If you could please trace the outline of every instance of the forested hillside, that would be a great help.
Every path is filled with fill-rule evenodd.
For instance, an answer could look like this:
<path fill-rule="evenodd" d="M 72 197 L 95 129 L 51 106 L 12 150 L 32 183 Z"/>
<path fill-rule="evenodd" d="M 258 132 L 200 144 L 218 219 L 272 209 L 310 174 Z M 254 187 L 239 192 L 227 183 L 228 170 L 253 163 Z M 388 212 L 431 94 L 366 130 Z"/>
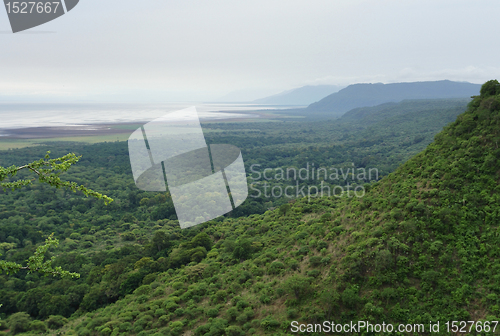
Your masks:
<path fill-rule="evenodd" d="M 415 154 L 428 143 L 426 137 L 437 132 L 436 125 L 418 128 L 409 114 L 395 114 L 388 118 L 363 124 L 353 131 L 337 123 L 287 123 L 283 126 L 267 124 L 211 124 L 205 132 L 211 143 L 231 143 L 241 147 L 247 165 L 258 163 L 274 168 L 308 162 L 324 162 L 330 165 L 369 160 L 364 166 L 386 166 L 383 180 L 366 186 L 365 197 L 340 197 L 302 198 L 276 204 L 250 199 L 248 213 L 235 214 L 185 230 L 179 229 L 168 194 L 138 192 L 132 182 L 125 143 L 112 143 L 77 147 L 73 144 L 54 146 L 53 155 L 73 151 L 83 155 L 82 161 L 65 177 L 113 197 L 116 201 L 107 206 L 72 193 L 37 185 L 14 193 L 1 193 L 0 246 L 6 259 L 23 262 L 47 234 L 54 231 L 61 244 L 56 254 L 56 264 L 83 276 L 78 280 L 61 280 L 30 274 L 0 275 L 0 298 L 3 327 L 11 327 L 11 333 L 50 328 L 61 334 L 74 335 L 180 335 L 189 331 L 194 335 L 289 334 L 292 320 L 302 323 L 320 323 L 325 320 L 347 323 L 360 320 L 391 323 L 424 323 L 453 320 L 498 320 L 500 311 L 498 271 L 500 199 L 500 89 L 497 81 L 485 84 L 464 113 L 442 131 L 428 147 L 395 170 L 409 156 Z M 1 165 L 20 164 L 40 155 L 47 148 L 31 148 L 6 152 L 1 158 Z M 425 134 L 424 138 L 416 142 L 418 133 Z M 399 118 L 399 123 L 386 121 Z M 369 154 L 378 149 L 379 155 Z"/>

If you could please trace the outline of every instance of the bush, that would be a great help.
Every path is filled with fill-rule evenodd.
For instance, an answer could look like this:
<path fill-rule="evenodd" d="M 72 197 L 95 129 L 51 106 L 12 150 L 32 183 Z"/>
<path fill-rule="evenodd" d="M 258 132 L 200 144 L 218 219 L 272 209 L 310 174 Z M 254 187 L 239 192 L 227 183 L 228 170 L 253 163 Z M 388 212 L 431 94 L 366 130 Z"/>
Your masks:
<path fill-rule="evenodd" d="M 170 323 L 171 333 L 173 335 L 178 335 L 181 333 L 184 326 L 184 324 L 180 321 L 175 321 Z"/>
<path fill-rule="evenodd" d="M 273 317 L 266 317 L 266 318 L 262 320 L 260 326 L 265 330 L 270 330 L 278 328 L 280 325 L 280 323 L 272 318 Z"/>
<path fill-rule="evenodd" d="M 286 280 L 283 285 L 284 286 L 284 290 L 291 294 L 295 296 L 298 301 L 308 296 L 311 290 L 310 282 L 309 278 L 304 277 L 299 275 L 294 275 Z"/>
<path fill-rule="evenodd" d="M 260 299 L 260 301 L 264 304 L 269 304 L 271 302 L 271 298 L 265 294 L 261 295 L 259 299 Z"/>
<path fill-rule="evenodd" d="M 240 326 L 230 326 L 224 330 L 227 336 L 237 336 L 244 335 L 244 333 Z"/>
<path fill-rule="evenodd" d="M 108 336 L 111 335 L 112 331 L 110 328 L 106 327 L 107 328 L 103 328 L 100 332 L 100 335 L 104 336 Z"/>
<path fill-rule="evenodd" d="M 282 272 L 282 271 L 285 267 L 283 263 L 278 261 L 274 261 L 269 267 L 268 272 L 270 274 L 278 274 Z"/>
<path fill-rule="evenodd" d="M 241 299 L 242 300 L 239 300 L 236 304 L 237 309 L 240 310 L 241 310 L 249 306 L 249 303 Z"/>
<path fill-rule="evenodd" d="M 143 285 L 134 290 L 133 294 L 140 295 L 149 294 L 151 290 L 151 287 L 148 285 Z"/>
<path fill-rule="evenodd" d="M 121 238 L 125 241 L 132 241 L 136 239 L 136 238 L 134 234 L 130 232 L 126 232 L 121 235 Z"/>
<path fill-rule="evenodd" d="M 311 258 L 310 256 L 309 262 L 311 266 L 316 267 L 321 265 L 322 257 L 318 256 L 312 256 Z"/>
<path fill-rule="evenodd" d="M 210 325 L 209 334 L 209 335 L 214 336 L 222 336 L 225 334 L 225 330 L 227 326 L 227 321 L 222 319 L 215 318 Z"/>
<path fill-rule="evenodd" d="M 24 312 L 19 312 L 10 316 L 8 320 L 8 325 L 10 330 L 13 334 L 17 334 L 18 333 L 28 331 L 31 321 L 30 315 Z"/>
<path fill-rule="evenodd" d="M 216 302 L 221 302 L 226 301 L 227 296 L 227 292 L 224 290 L 218 290 L 215 295 Z"/>
<path fill-rule="evenodd" d="M 194 334 L 197 336 L 202 336 L 208 333 L 210 329 L 210 324 L 206 324 L 201 326 L 200 326 L 195 330 Z"/>
<path fill-rule="evenodd" d="M 118 330 L 121 332 L 127 332 L 131 330 L 132 330 L 132 324 L 129 322 L 125 322 L 123 323 L 122 323 L 118 326 Z"/>
<path fill-rule="evenodd" d="M 30 324 L 30 330 L 35 332 L 36 333 L 44 333 L 47 331 L 47 327 L 43 321 L 35 320 Z"/>
<path fill-rule="evenodd" d="M 235 320 L 238 315 L 238 311 L 237 308 L 233 307 L 230 307 L 226 312 L 226 317 L 227 317 L 229 321 L 231 321 Z"/>
<path fill-rule="evenodd" d="M 297 270 L 299 267 L 299 262 L 295 259 L 292 258 L 288 260 L 288 263 L 287 261 L 289 267 L 293 270 Z"/>
<path fill-rule="evenodd" d="M 219 310 L 216 308 L 212 308 L 207 310 L 207 316 L 210 316 L 208 317 L 214 318 L 218 316 L 219 314 Z"/>
<path fill-rule="evenodd" d="M 65 325 L 66 324 L 68 320 L 64 317 L 60 315 L 50 315 L 48 319 L 45 322 L 50 329 L 58 329 Z"/>
<path fill-rule="evenodd" d="M 159 321 L 161 325 L 166 325 L 170 320 L 170 315 L 163 315 L 159 317 Z"/>

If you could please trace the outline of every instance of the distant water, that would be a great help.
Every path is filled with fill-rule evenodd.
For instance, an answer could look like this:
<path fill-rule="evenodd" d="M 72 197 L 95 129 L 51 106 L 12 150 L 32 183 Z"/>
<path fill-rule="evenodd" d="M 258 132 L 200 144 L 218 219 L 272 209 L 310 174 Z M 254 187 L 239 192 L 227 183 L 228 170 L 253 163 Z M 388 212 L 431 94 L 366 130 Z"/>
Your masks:
<path fill-rule="evenodd" d="M 42 104 L 28 104 L 0 103 L 0 129 L 12 129 L 32 127 L 49 127 L 114 123 L 137 122 L 147 122 L 162 116 L 169 112 L 193 106 L 197 108 L 201 121 L 213 121 L 218 119 L 237 118 L 259 118 L 256 114 L 243 113 L 247 111 L 253 111 L 265 109 L 279 109 L 280 107 L 274 106 L 243 104 L 195 104 L 191 103 L 161 104 L 53 104 L 46 103 Z"/>

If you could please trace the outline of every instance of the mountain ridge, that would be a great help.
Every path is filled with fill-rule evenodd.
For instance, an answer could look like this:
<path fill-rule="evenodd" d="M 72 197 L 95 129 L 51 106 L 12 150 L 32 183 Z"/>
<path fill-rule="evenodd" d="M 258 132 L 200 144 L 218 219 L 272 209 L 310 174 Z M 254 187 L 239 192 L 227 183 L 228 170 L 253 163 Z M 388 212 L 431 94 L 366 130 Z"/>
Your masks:
<path fill-rule="evenodd" d="M 481 85 L 464 82 L 454 82 L 447 80 L 440 81 L 415 82 L 384 84 L 380 83 L 372 84 L 354 84 L 328 96 L 319 101 L 308 106 L 306 110 L 311 113 L 327 112 L 332 117 L 339 117 L 349 110 L 356 108 L 374 106 L 385 103 L 394 102 L 398 102 L 407 99 L 430 99 L 453 98 L 468 98 L 479 93 Z"/>
<path fill-rule="evenodd" d="M 339 91 L 341 89 L 345 86 L 333 85 L 308 85 L 301 87 L 284 91 L 278 94 L 254 100 L 252 103 L 260 104 L 281 105 L 293 105 L 306 106 L 322 99 L 329 95 Z"/>

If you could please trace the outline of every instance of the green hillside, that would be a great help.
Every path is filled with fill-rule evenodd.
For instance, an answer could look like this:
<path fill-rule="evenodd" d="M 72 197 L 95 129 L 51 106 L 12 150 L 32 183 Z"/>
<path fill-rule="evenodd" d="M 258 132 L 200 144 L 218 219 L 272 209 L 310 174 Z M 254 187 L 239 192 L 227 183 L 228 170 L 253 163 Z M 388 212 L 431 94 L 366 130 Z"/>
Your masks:
<path fill-rule="evenodd" d="M 209 222 L 190 229 L 180 230 L 176 220 L 146 218 L 148 207 L 164 203 L 159 196 L 134 195 L 132 185 L 122 186 L 112 180 L 113 171 L 101 173 L 100 183 L 109 183 L 121 201 L 111 210 L 133 209 L 137 217 L 125 214 L 118 220 L 102 212 L 103 205 L 92 207 L 90 201 L 81 207 L 77 198 L 66 201 L 73 210 L 79 209 L 81 216 L 65 210 L 67 218 L 57 223 L 55 215 L 59 205 L 49 201 L 21 211 L 15 202 L 3 209 L 2 214 L 19 226 L 34 219 L 40 229 L 49 230 L 61 226 L 58 234 L 66 238 L 59 253 L 58 264 L 84 275 L 80 281 L 46 280 L 43 289 L 35 288 L 36 276 L 27 276 L 22 280 L 0 278 L 0 300 L 6 306 L 19 302 L 38 311 L 29 311 L 32 317 L 42 319 L 62 335 L 289 335 L 292 321 L 305 325 L 321 323 L 326 320 L 344 324 L 354 322 L 421 324 L 429 331 L 429 322 L 440 322 L 441 332 L 445 333 L 446 321 L 498 321 L 500 313 L 500 277 L 496 273 L 500 268 L 500 230 L 498 226 L 500 215 L 500 84 L 492 80 L 482 87 L 480 96 L 474 98 L 467 110 L 435 137 L 435 142 L 370 188 L 364 197 L 328 197 L 296 200 L 264 213 Z M 7 322 L 31 323 L 27 314 L 20 312 L 10 316 Z M 119 172 L 119 155 L 101 158 Z M 33 202 L 44 197 L 44 188 L 34 188 Z M 22 261 L 29 252 L 27 248 L 9 257 Z M 34 230 L 23 233 L 35 243 L 41 239 Z M 21 288 L 26 292 L 13 295 L 1 288 Z M 39 207 L 44 216 L 37 217 L 27 213 Z M 68 321 L 63 318 L 67 309 L 76 309 Z M 80 254 L 71 251 L 84 246 L 90 249 Z M 89 165 L 86 169 L 97 175 L 98 170 Z"/>

